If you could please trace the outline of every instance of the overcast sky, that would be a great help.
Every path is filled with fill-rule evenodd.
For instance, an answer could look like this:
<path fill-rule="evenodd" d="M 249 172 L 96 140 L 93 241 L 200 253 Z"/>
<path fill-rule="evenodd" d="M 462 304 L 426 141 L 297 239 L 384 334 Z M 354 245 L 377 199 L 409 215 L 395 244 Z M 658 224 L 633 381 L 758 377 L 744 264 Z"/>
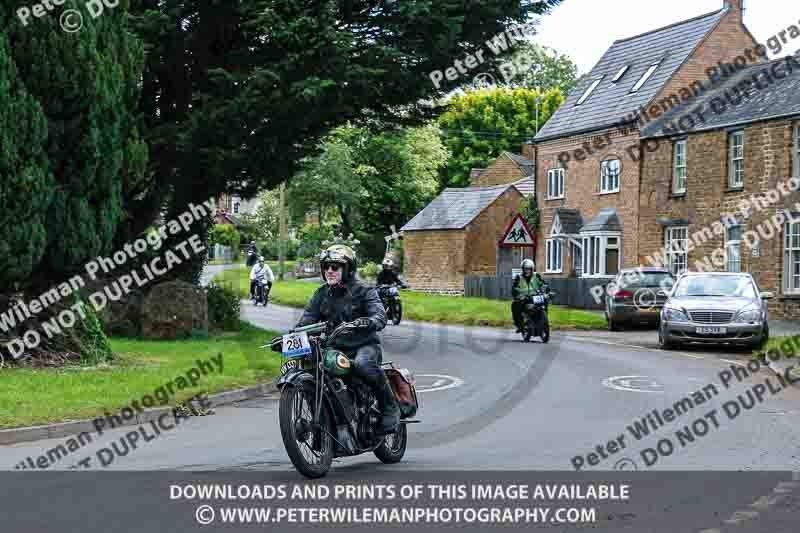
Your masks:
<path fill-rule="evenodd" d="M 669 0 L 665 2 L 650 0 L 565 0 L 550 15 L 543 18 L 535 41 L 553 48 L 572 57 L 577 64 L 581 74 L 588 72 L 615 40 L 629 37 L 720 9 L 724 0 Z M 800 26 L 800 3 L 796 0 L 745 0 L 745 24 L 758 41 L 766 44 L 766 40 L 793 24 Z M 795 52 L 800 46 L 800 37 L 789 44 L 789 49 L 782 52 L 780 56 Z"/>

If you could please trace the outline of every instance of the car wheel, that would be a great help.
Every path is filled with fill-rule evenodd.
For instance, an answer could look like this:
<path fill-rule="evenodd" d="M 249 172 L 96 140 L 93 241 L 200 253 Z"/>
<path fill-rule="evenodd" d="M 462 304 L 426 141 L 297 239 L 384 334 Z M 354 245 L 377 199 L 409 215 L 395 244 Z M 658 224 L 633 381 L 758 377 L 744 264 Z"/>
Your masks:
<path fill-rule="evenodd" d="M 619 325 L 619 323 L 615 322 L 611 317 L 607 315 L 607 320 L 608 330 L 613 332 L 620 331 L 621 329 Z"/>
<path fill-rule="evenodd" d="M 659 328 L 658 333 L 658 343 L 660 347 L 665 350 L 671 350 L 676 347 L 675 343 L 666 340 L 664 335 L 663 330 L 660 326 Z"/>

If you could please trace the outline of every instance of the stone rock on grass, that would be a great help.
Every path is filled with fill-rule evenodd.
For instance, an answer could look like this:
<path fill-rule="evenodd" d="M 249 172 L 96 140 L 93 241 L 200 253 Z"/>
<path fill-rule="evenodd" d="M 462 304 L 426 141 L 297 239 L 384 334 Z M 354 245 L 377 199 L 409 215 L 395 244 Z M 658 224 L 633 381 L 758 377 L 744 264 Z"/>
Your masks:
<path fill-rule="evenodd" d="M 205 290 L 180 281 L 173 281 L 155 285 L 146 297 L 142 310 L 142 333 L 144 338 L 155 339 L 174 339 L 187 337 L 198 332 L 208 334 L 209 327 L 207 297 Z"/>

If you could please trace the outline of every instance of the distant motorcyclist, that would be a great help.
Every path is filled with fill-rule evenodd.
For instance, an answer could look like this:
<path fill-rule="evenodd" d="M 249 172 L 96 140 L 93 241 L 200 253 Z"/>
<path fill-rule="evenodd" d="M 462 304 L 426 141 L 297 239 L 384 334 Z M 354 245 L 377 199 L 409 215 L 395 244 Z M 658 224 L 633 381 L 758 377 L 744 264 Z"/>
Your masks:
<path fill-rule="evenodd" d="M 382 262 L 382 268 L 377 277 L 377 285 L 398 285 L 404 288 L 408 287 L 405 283 L 401 281 L 394 269 L 394 265 L 391 259 L 387 258 Z"/>
<path fill-rule="evenodd" d="M 321 253 L 320 260 L 321 273 L 325 282 L 314 294 L 296 328 L 320 322 L 330 322 L 334 327 L 346 322 L 352 324 L 361 331 L 356 335 L 338 339 L 335 346 L 354 360 L 354 370 L 369 385 L 378 401 L 381 412 L 381 422 L 377 433 L 388 434 L 396 430 L 399 423 L 400 410 L 382 367 L 382 346 L 378 334 L 386 325 L 387 321 L 384 308 L 376 290 L 357 278 L 357 264 L 355 252 L 349 246 L 333 245 Z"/>
<path fill-rule="evenodd" d="M 512 293 L 514 300 L 512 304 L 512 314 L 514 323 L 517 329 L 516 333 L 521 333 L 523 328 L 522 315 L 526 298 L 535 294 L 540 290 L 546 287 L 546 283 L 540 274 L 536 272 L 534 262 L 530 259 L 524 259 L 521 264 L 522 273 L 514 278 L 512 289 Z"/>
<path fill-rule="evenodd" d="M 271 292 L 272 285 L 274 281 L 274 275 L 269 265 L 265 263 L 264 256 L 258 257 L 258 262 L 252 269 L 250 275 L 250 291 L 251 299 L 255 297 L 255 291 L 257 280 L 261 279 L 268 286 L 267 293 Z"/>
<path fill-rule="evenodd" d="M 257 263 L 259 255 L 255 241 L 251 241 L 248 249 L 247 256 L 247 266 L 252 267 Z"/>

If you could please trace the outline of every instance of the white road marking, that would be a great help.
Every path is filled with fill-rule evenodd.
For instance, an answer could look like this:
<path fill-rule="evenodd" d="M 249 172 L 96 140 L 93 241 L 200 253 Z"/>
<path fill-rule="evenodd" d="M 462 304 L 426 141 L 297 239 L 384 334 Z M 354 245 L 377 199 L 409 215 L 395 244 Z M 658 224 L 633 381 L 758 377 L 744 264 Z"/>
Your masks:
<path fill-rule="evenodd" d="M 425 388 L 417 389 L 417 393 L 422 393 L 446 390 L 458 387 L 464 384 L 464 380 L 453 376 L 434 374 L 418 374 L 416 378 L 427 377 L 437 378 L 437 381 L 434 382 L 431 388 Z M 447 383 L 445 384 L 439 384 L 441 383 Z"/>
<path fill-rule="evenodd" d="M 602 384 L 609 388 L 622 391 L 653 393 L 663 393 L 663 390 L 651 390 L 636 388 L 632 381 L 641 381 L 645 380 L 652 386 L 661 386 L 651 378 L 644 376 L 614 376 L 603 380 Z"/>
<path fill-rule="evenodd" d="M 738 361 L 734 361 L 725 359 L 719 359 L 722 361 L 744 367 L 747 367 L 747 364 L 742 363 Z"/>

